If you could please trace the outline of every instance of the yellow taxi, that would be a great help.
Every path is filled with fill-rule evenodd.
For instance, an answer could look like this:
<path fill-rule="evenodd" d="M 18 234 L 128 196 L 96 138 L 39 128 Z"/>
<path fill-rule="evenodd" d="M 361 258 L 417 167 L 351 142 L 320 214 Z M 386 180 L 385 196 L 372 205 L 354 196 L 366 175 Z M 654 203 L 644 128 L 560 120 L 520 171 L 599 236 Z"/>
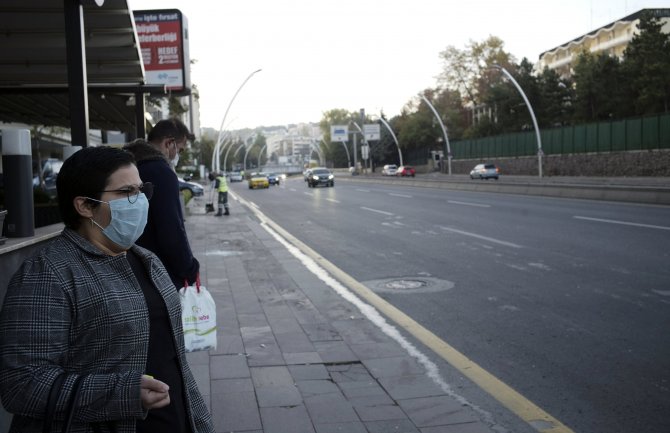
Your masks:
<path fill-rule="evenodd" d="M 263 173 L 258 173 L 254 172 L 253 174 L 252 172 L 248 181 L 248 185 L 249 189 L 265 188 L 269 188 L 269 181 L 267 175 Z"/>

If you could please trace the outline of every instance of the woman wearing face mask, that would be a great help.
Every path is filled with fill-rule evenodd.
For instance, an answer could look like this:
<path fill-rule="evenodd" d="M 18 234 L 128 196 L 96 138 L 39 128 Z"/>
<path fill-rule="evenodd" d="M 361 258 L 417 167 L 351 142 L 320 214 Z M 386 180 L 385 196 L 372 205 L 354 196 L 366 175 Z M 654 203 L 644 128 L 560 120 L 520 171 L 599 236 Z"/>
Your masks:
<path fill-rule="evenodd" d="M 73 408 L 72 432 L 214 432 L 211 419 L 185 358 L 179 297 L 164 267 L 154 254 L 134 244 L 146 224 L 152 185 L 141 181 L 132 155 L 119 149 L 107 147 L 90 147 L 79 151 L 64 162 L 57 180 L 59 208 L 66 227 L 57 238 L 34 257 L 27 259 L 11 279 L 0 315 L 0 395 L 4 408 L 14 414 L 10 432 L 41 432 L 50 391 L 57 377 L 64 373 L 61 396 L 56 405 L 54 431 L 60 431 L 74 383 L 80 378 L 81 388 Z"/>
<path fill-rule="evenodd" d="M 148 217 L 148 223 L 142 236 L 137 240 L 137 244 L 155 253 L 164 264 L 175 286 L 181 288 L 186 280 L 190 284 L 195 282 L 199 271 L 199 263 L 193 255 L 186 233 L 177 177 L 171 165 L 174 167 L 178 161 L 180 152 L 185 148 L 187 140 L 193 138 L 184 124 L 177 119 L 165 119 L 156 123 L 148 135 L 148 141 L 137 140 L 127 145 L 125 149 L 134 155 L 142 181 L 154 183 L 155 189 Z"/>

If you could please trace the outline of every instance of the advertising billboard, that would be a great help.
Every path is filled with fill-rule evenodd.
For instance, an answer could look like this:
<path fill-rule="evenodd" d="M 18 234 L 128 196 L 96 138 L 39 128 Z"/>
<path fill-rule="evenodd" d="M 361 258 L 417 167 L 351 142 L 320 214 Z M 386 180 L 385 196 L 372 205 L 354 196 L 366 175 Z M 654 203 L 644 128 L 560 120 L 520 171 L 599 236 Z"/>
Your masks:
<path fill-rule="evenodd" d="M 191 88 L 189 66 L 190 61 L 189 52 L 188 27 L 187 20 L 178 9 L 167 9 L 165 10 L 147 10 L 133 11 L 136 29 L 140 45 L 145 72 L 146 84 L 153 85 L 165 85 L 172 91 L 178 91 Z"/>

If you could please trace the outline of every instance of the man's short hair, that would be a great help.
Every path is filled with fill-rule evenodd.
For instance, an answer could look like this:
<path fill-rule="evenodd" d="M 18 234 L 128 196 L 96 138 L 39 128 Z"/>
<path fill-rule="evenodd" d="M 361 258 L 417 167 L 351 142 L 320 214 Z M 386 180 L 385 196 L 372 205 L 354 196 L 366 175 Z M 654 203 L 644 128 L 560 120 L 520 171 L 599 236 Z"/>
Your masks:
<path fill-rule="evenodd" d="M 185 138 L 190 141 L 194 141 L 195 136 L 191 133 L 183 122 L 176 118 L 171 118 L 169 119 L 164 119 L 157 122 L 148 134 L 147 141 L 153 143 L 166 138 L 173 138 L 177 140 L 181 140 Z"/>

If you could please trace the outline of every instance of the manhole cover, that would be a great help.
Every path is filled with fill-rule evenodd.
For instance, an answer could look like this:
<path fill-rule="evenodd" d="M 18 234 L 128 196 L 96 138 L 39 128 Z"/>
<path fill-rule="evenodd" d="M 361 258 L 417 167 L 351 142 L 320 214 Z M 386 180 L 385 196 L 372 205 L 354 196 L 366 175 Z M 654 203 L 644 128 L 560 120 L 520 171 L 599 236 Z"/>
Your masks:
<path fill-rule="evenodd" d="M 432 277 L 422 277 L 418 278 L 414 277 L 391 278 L 364 282 L 367 287 L 376 292 L 403 294 L 422 293 L 436 292 L 450 289 L 454 287 L 454 283 L 449 281 Z"/>
<path fill-rule="evenodd" d="M 425 281 L 415 280 L 411 280 L 403 279 L 401 280 L 396 280 L 390 281 L 385 284 L 386 288 L 394 290 L 413 289 L 417 289 L 428 286 Z"/>

